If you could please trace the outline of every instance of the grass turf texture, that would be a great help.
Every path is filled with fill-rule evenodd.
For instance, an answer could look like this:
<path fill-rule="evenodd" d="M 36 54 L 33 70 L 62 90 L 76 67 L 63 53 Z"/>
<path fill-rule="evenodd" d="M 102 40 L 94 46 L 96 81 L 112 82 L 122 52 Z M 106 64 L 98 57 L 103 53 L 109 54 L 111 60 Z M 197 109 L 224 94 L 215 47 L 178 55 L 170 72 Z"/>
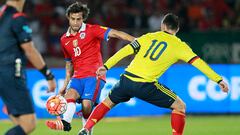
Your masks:
<path fill-rule="evenodd" d="M 170 115 L 159 117 L 154 117 L 120 118 L 106 118 L 96 125 L 94 129 L 94 135 L 152 135 L 171 135 L 171 130 Z M 215 116 L 187 116 L 185 130 L 183 135 L 235 135 L 240 134 L 240 115 L 231 115 Z M 35 131 L 30 135 L 76 135 L 81 127 L 81 119 L 74 119 L 72 123 L 72 128 L 71 132 L 67 132 L 55 131 L 48 129 L 45 125 L 45 119 L 39 119 L 37 122 L 37 127 Z M 12 125 L 10 121 L 6 120 L 0 120 L 0 135 L 3 135 Z"/>

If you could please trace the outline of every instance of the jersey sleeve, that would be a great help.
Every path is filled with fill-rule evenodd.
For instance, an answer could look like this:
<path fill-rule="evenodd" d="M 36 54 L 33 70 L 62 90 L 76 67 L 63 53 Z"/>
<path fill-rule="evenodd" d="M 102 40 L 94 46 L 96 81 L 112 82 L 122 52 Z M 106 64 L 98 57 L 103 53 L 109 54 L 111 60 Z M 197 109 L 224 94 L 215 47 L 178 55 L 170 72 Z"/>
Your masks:
<path fill-rule="evenodd" d="M 149 40 L 149 34 L 144 34 L 146 35 L 143 35 L 137 38 L 134 38 L 136 39 L 129 44 L 131 45 L 133 49 L 135 54 L 137 54 L 141 47 L 142 46 L 144 46 L 150 44 L 148 38 Z"/>
<path fill-rule="evenodd" d="M 12 29 L 16 36 L 16 37 L 20 44 L 25 43 L 31 41 L 32 41 L 32 30 L 28 24 L 27 22 L 27 18 L 26 17 L 22 15 L 23 16 L 19 16 L 15 18 L 14 16 L 12 24 Z"/>
<path fill-rule="evenodd" d="M 183 61 L 191 64 L 192 63 L 197 59 L 199 58 L 192 50 L 185 42 L 181 42 L 183 43 L 180 45 L 178 52 L 177 50 L 178 56 L 178 57 L 180 60 L 184 60 Z"/>
<path fill-rule="evenodd" d="M 182 60 L 191 64 L 198 69 L 203 73 L 209 78 L 214 81 L 218 83 L 219 82 L 222 80 L 222 77 L 220 76 L 208 66 L 208 64 L 206 63 L 196 55 L 188 45 L 184 42 L 182 42 L 179 52 L 180 52 L 179 54 L 179 58 Z"/>
<path fill-rule="evenodd" d="M 106 69 L 110 69 L 112 67 L 121 60 L 127 56 L 133 54 L 134 52 L 131 45 L 127 44 L 129 45 L 127 45 L 122 48 L 110 58 L 109 58 L 105 64 L 104 65 L 108 68 Z"/>
<path fill-rule="evenodd" d="M 140 49 L 141 46 L 140 45 L 138 41 L 137 40 L 136 38 L 135 40 L 130 43 L 130 45 L 133 49 L 135 54 L 137 54 Z"/>
<path fill-rule="evenodd" d="M 63 40 L 60 41 L 61 45 L 61 49 L 63 53 L 65 61 L 71 61 L 71 58 L 67 52 L 64 47 L 64 45 L 62 41 Z"/>
<path fill-rule="evenodd" d="M 222 81 L 222 77 L 215 72 L 208 64 L 201 59 L 200 58 L 198 59 L 191 64 L 198 69 L 203 73 L 209 78 L 213 81 L 217 83 L 221 82 Z"/>
<path fill-rule="evenodd" d="M 97 25 L 94 25 L 94 36 L 102 40 L 108 41 L 109 38 L 108 35 L 111 30 L 111 28 L 101 26 Z"/>

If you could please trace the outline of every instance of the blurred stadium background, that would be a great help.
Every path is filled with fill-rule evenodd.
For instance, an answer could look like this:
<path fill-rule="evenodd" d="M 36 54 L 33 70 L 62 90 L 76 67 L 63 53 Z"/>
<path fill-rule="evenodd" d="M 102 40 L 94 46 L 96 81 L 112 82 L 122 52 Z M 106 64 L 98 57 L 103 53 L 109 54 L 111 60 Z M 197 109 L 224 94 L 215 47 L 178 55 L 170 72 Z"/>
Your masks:
<path fill-rule="evenodd" d="M 200 73 L 199 71 L 186 64 L 179 63 L 169 69 L 160 80 L 176 92 L 187 103 L 187 113 L 192 115 L 187 118 L 186 135 L 226 135 L 235 135 L 240 134 L 240 129 L 236 126 L 240 124 L 240 65 L 240 0 L 86 0 L 81 2 L 88 4 L 91 11 L 87 22 L 93 24 L 98 24 L 117 29 L 122 30 L 137 37 L 145 33 L 159 30 L 160 23 L 162 18 L 165 13 L 172 12 L 178 15 L 181 19 L 181 26 L 180 31 L 177 35 L 189 44 L 192 48 L 201 58 L 210 63 L 212 67 L 226 79 L 230 87 L 230 91 L 228 95 L 221 93 L 217 86 Z M 68 26 L 68 22 L 65 16 L 65 8 L 76 0 L 27 0 L 25 11 L 29 17 L 31 26 L 33 30 L 33 39 L 37 48 L 44 56 L 50 68 L 51 66 L 57 78 L 58 88 L 62 85 L 64 77 L 64 62 L 59 43 L 59 39 L 62 34 L 66 32 Z M 107 117 L 128 117 L 123 119 L 109 118 L 100 123 L 96 128 L 96 135 L 109 134 L 123 134 L 127 135 L 134 134 L 145 134 L 154 135 L 157 133 L 167 135 L 171 133 L 168 111 L 164 109 L 159 109 L 136 99 L 132 99 L 127 103 L 122 104 L 118 106 L 109 113 Z M 32 134 L 60 134 L 62 133 L 49 131 L 44 125 L 44 118 L 54 118 L 47 113 L 44 107 L 45 101 L 50 95 L 44 92 L 46 88 L 46 83 L 41 75 L 29 65 L 28 77 L 29 75 L 28 85 L 31 92 L 39 120 L 38 129 Z M 128 57 L 118 64 L 118 67 L 109 71 L 107 75 L 107 83 L 103 91 L 101 99 L 103 99 L 111 88 L 117 81 L 124 68 L 132 58 Z M 103 42 L 102 51 L 104 61 L 111 56 L 126 43 L 119 40 L 110 39 L 108 43 Z M 0 111 L 0 129 L 4 129 L 0 134 L 3 134 L 11 125 L 7 118 L 7 116 Z M 76 134 L 81 125 L 80 119 L 76 118 L 74 121 L 74 130 L 67 134 Z M 0 100 L 0 109 L 4 106 Z M 4 0 L 1 0 L 0 5 L 4 4 Z M 77 107 L 81 110 L 81 105 Z M 140 116 L 149 116 L 147 117 L 138 117 Z"/>

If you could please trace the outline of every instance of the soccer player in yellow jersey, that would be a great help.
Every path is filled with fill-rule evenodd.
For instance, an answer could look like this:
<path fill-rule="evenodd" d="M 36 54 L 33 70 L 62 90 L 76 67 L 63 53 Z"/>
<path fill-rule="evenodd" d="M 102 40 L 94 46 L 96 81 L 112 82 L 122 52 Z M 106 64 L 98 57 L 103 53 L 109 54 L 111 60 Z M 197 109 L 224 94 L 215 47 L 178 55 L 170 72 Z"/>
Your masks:
<path fill-rule="evenodd" d="M 177 16 L 170 13 L 164 16 L 161 26 L 161 31 L 153 33 L 149 33 L 142 36 L 137 39 L 120 50 L 105 63 L 104 66 L 98 69 L 97 74 L 99 76 L 106 74 L 106 71 L 115 65 L 119 61 L 123 58 L 134 53 L 135 57 L 128 67 L 126 68 L 124 74 L 121 76 L 120 80 L 114 87 L 107 98 L 98 105 L 94 110 L 88 119 L 86 124 L 82 130 L 80 130 L 79 135 L 87 135 L 88 131 L 99 121 L 103 118 L 106 113 L 117 104 L 119 103 L 128 101 L 130 98 L 135 97 L 157 106 L 172 109 L 171 119 L 172 131 L 173 135 L 182 135 L 185 123 L 185 115 L 186 107 L 184 102 L 174 93 L 169 89 L 163 85 L 158 83 L 157 79 L 173 64 L 179 60 L 182 60 L 196 67 L 208 77 L 215 82 L 219 84 L 219 86 L 223 92 L 228 92 L 228 88 L 227 84 L 223 81 L 222 77 L 216 73 L 201 59 L 195 54 L 187 44 L 174 35 L 179 31 L 179 21 Z"/>

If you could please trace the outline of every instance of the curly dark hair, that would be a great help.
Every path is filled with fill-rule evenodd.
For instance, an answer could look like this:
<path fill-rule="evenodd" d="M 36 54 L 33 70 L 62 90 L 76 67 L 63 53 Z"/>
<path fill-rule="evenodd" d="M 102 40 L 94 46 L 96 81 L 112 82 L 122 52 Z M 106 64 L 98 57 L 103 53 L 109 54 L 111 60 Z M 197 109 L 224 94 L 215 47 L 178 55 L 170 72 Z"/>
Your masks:
<path fill-rule="evenodd" d="M 66 16 L 69 17 L 71 13 L 77 13 L 82 12 L 83 14 L 83 20 L 85 21 L 87 18 L 90 12 L 90 10 L 87 6 L 86 4 L 82 4 L 81 2 L 76 2 L 72 4 L 67 8 L 66 12 Z"/>

